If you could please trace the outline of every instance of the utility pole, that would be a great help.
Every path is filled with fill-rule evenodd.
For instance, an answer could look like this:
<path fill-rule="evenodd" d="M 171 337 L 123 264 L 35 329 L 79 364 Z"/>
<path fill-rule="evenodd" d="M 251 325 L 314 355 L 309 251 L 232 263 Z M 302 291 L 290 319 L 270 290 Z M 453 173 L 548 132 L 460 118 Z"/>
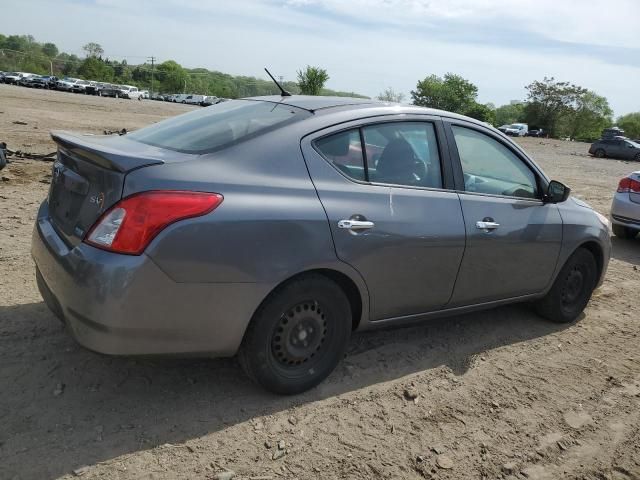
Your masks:
<path fill-rule="evenodd" d="M 153 56 L 147 58 L 150 59 L 151 63 L 151 87 L 150 96 L 153 95 L 154 87 L 154 71 L 155 57 Z"/>

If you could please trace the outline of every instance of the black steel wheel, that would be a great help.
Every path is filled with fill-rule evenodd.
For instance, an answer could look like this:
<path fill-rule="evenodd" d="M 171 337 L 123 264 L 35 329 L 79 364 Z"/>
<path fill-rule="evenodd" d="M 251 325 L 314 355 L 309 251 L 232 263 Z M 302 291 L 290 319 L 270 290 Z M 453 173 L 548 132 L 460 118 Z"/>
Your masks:
<path fill-rule="evenodd" d="M 598 268 L 593 254 L 585 248 L 578 248 L 571 256 L 562 268 L 549 292 L 536 305 L 538 313 L 545 318 L 558 323 L 566 323 L 574 321 L 583 311 L 590 299 L 598 278 Z"/>
<path fill-rule="evenodd" d="M 311 274 L 291 282 L 274 291 L 258 310 L 251 321 L 238 354 L 241 365 L 249 377 L 268 390 L 281 394 L 297 394 L 314 387 L 328 376 L 339 362 L 344 354 L 350 337 L 352 321 L 350 304 L 343 290 L 332 281 L 320 275 Z"/>

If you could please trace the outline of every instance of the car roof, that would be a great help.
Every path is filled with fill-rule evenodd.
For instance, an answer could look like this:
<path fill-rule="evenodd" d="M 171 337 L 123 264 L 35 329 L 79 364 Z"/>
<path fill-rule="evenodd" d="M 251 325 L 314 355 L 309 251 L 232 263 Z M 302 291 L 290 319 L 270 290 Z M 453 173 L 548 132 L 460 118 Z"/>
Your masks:
<path fill-rule="evenodd" d="M 284 104 L 310 111 L 312 112 L 320 109 L 352 105 L 365 105 L 374 104 L 383 105 L 386 103 L 381 101 L 361 98 L 347 97 L 316 96 L 298 95 L 284 96 L 273 95 L 269 96 L 261 96 L 245 98 L 248 100 L 257 100 Z"/>
<path fill-rule="evenodd" d="M 369 116 L 365 113 L 368 109 L 374 115 L 394 113 L 405 114 L 430 115 L 462 120 L 487 127 L 487 124 L 476 119 L 448 111 L 414 105 L 351 97 L 332 97 L 295 95 L 282 97 L 278 95 L 267 96 L 249 97 L 238 100 L 262 101 L 288 105 L 315 113 L 329 114 L 335 112 L 349 110 L 361 112 L 353 117 L 355 119 L 363 116 Z M 489 127 L 498 132 L 493 126 Z"/>

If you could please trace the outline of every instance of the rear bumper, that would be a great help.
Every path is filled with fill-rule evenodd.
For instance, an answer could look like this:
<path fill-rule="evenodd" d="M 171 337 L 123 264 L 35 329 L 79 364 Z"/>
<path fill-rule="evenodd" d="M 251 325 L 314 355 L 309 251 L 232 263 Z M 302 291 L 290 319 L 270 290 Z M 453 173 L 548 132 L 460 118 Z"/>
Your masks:
<path fill-rule="evenodd" d="M 268 291 L 268 286 L 252 283 L 179 283 L 172 281 L 147 255 L 135 256 L 119 255 L 97 249 L 82 243 L 70 249 L 58 235 L 48 220 L 46 201 L 40 209 L 32 237 L 32 255 L 36 265 L 39 289 L 49 308 L 65 322 L 74 338 L 86 348 L 102 353 L 119 355 L 200 354 L 211 356 L 231 356 L 237 351 L 251 316 Z"/>
<path fill-rule="evenodd" d="M 611 209 L 611 219 L 612 223 L 635 229 L 640 231 L 640 204 L 632 201 L 628 193 L 616 193 L 614 196 Z"/>

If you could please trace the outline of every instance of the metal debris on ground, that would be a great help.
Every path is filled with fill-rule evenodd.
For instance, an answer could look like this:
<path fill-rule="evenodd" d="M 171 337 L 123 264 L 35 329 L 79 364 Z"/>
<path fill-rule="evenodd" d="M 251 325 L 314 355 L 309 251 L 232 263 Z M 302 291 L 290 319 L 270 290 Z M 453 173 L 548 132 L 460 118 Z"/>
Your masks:
<path fill-rule="evenodd" d="M 121 129 L 123 130 L 105 130 L 103 131 L 104 135 L 111 135 L 116 134 L 121 136 L 127 134 L 127 132 L 126 128 Z"/>
<path fill-rule="evenodd" d="M 13 157 L 17 158 L 26 159 L 49 161 L 54 161 L 56 156 L 57 152 L 55 151 L 45 154 L 41 154 L 26 152 L 19 150 L 12 150 L 8 148 L 5 142 L 0 142 L 0 170 L 6 166 L 6 164 L 10 163 L 10 158 Z"/>
<path fill-rule="evenodd" d="M 7 163 L 6 156 L 6 143 L 2 142 L 0 142 L 0 170 L 1 170 L 5 167 Z"/>

